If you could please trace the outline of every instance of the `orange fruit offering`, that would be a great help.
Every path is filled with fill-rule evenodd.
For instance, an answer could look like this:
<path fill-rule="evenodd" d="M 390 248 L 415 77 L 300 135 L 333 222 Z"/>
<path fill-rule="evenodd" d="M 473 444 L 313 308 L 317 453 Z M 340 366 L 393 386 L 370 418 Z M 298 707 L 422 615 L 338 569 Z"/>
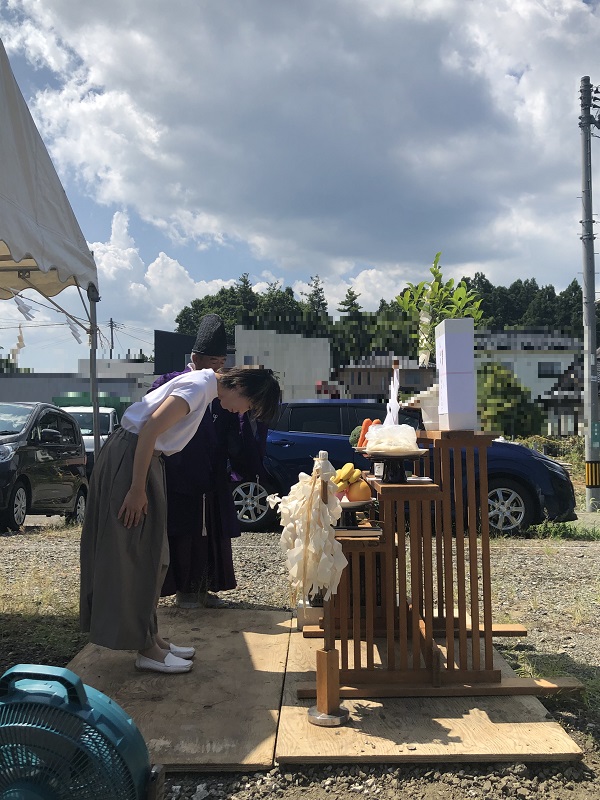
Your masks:
<path fill-rule="evenodd" d="M 368 483 L 362 479 L 360 479 L 350 484 L 347 490 L 346 494 L 349 501 L 352 502 L 366 501 L 371 499 L 372 494 L 371 489 Z"/>

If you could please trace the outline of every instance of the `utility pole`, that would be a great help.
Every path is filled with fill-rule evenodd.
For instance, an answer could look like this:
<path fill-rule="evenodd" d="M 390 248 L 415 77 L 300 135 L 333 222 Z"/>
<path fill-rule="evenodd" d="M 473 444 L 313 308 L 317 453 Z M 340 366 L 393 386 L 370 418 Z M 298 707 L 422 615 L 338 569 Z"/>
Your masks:
<path fill-rule="evenodd" d="M 114 329 L 115 323 L 111 317 L 109 321 L 110 335 L 110 344 L 109 357 L 112 361 L 113 356 L 114 340 Z"/>
<path fill-rule="evenodd" d="M 96 286 L 90 281 L 87 290 L 87 294 L 89 302 L 90 314 L 90 394 L 92 405 L 93 439 L 94 443 L 94 457 L 97 462 L 100 450 L 98 395 L 97 370 L 97 336 L 98 332 L 96 304 L 101 300 Z"/>
<path fill-rule="evenodd" d="M 585 446 L 586 507 L 588 511 L 600 511 L 600 425 L 598 421 L 598 378 L 596 352 L 595 267 L 593 217 L 592 207 L 591 126 L 599 127 L 598 119 L 590 112 L 592 108 L 599 108 L 592 103 L 592 88 L 589 76 L 581 78 L 580 96 L 581 102 L 580 124 L 582 145 L 582 233 L 581 238 L 583 246 L 583 317 L 584 339 L 584 424 Z"/>

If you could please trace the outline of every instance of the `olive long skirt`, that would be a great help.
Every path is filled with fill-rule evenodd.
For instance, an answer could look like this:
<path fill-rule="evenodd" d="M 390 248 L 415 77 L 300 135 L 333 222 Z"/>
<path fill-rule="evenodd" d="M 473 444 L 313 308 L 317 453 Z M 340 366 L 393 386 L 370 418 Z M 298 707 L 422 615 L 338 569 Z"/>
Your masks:
<path fill-rule="evenodd" d="M 137 435 L 121 428 L 111 436 L 103 447 L 93 470 L 82 533 L 80 553 L 81 574 L 80 595 L 80 619 L 82 631 L 89 632 L 91 642 L 115 650 L 145 650 L 152 646 L 157 632 L 156 607 L 169 561 L 168 543 L 166 531 L 166 493 L 163 459 L 153 455 L 149 469 L 146 488 L 148 509 L 140 524 L 129 529 L 116 517 L 131 484 Z"/>

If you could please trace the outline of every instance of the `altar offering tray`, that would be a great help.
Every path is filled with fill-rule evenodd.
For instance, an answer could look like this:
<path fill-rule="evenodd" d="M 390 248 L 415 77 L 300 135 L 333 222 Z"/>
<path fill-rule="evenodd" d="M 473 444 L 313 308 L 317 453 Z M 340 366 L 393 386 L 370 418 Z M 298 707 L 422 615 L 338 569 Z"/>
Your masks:
<path fill-rule="evenodd" d="M 367 451 L 365 447 L 363 454 L 366 458 L 372 459 L 392 459 L 396 458 L 408 460 L 414 459 L 423 456 L 429 452 L 429 450 L 425 448 L 418 448 L 412 448 L 412 449 L 389 451 L 377 451 L 373 450 Z"/>
<path fill-rule="evenodd" d="M 372 503 L 372 498 L 368 499 L 369 500 L 351 501 L 347 500 L 344 496 L 340 501 L 342 509 L 353 509 L 361 507 L 366 507 Z"/>
<path fill-rule="evenodd" d="M 366 509 L 373 503 L 372 499 L 357 501 L 350 501 L 343 497 L 340 501 L 342 512 L 339 524 L 341 528 L 357 531 L 361 530 L 358 523 L 356 512 L 362 509 Z M 368 529 L 361 529 L 367 533 L 368 533 Z"/>
<path fill-rule="evenodd" d="M 424 448 L 415 448 L 392 453 L 388 452 L 365 452 L 363 455 L 372 462 L 372 474 L 386 484 L 403 484 L 407 483 L 407 479 L 405 465 L 406 461 L 415 461 L 419 458 L 429 453 L 429 450 Z"/>

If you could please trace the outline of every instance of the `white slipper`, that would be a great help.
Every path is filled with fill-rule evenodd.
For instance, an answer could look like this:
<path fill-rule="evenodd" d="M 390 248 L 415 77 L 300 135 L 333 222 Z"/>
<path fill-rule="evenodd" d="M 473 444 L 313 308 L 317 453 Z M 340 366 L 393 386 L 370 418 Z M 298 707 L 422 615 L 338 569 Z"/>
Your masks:
<path fill-rule="evenodd" d="M 159 661 L 140 655 L 136 658 L 135 665 L 136 669 L 143 671 L 151 671 L 165 673 L 180 673 L 189 672 L 193 666 L 192 662 L 178 657 L 170 652 L 166 654 L 164 662 Z"/>
<path fill-rule="evenodd" d="M 195 654 L 195 647 L 184 647 L 178 646 L 172 643 L 169 643 L 169 647 L 170 651 L 173 655 L 182 659 L 192 659 Z"/>

